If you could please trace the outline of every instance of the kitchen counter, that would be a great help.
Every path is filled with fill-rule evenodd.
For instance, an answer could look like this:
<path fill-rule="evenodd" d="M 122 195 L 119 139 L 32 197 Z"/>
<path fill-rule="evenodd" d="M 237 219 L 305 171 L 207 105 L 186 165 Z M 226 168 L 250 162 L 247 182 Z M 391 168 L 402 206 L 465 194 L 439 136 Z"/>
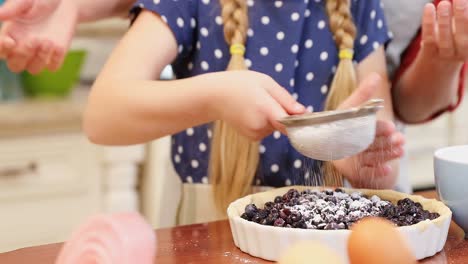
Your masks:
<path fill-rule="evenodd" d="M 201 224 L 156 230 L 157 242 L 157 255 L 155 263 L 273 263 L 252 257 L 236 248 L 233 242 L 228 221 L 220 221 L 205 224 Z M 62 245 L 63 244 L 52 244 L 43 246 L 27 248 L 2 254 L 0 254 L 0 263 L 17 264 L 24 263 L 47 264 L 53 263 Z M 431 258 L 426 259 L 420 262 L 425 264 L 434 263 L 468 263 L 468 240 L 463 240 L 463 233 L 453 223 L 449 232 L 448 239 L 443 251 Z M 423 193 L 424 196 L 435 197 L 434 191 Z"/>
<path fill-rule="evenodd" d="M 50 132 L 61 132 L 80 131 L 83 112 L 85 107 L 88 90 L 86 87 L 77 87 L 69 97 L 65 99 L 27 99 L 20 101 L 6 102 L 0 104 L 0 137 L 16 136 L 38 134 Z"/>

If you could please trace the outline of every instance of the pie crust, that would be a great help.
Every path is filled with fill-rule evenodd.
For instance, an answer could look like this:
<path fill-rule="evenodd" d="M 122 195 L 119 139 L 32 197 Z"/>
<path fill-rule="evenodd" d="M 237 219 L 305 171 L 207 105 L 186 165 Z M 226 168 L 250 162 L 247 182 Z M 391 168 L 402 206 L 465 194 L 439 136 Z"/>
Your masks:
<path fill-rule="evenodd" d="M 241 218 L 241 214 L 244 213 L 246 205 L 254 203 L 257 207 L 262 208 L 266 202 L 273 201 L 276 196 L 282 195 L 292 188 L 301 191 L 308 189 L 321 191 L 328 188 L 321 187 L 289 186 L 246 196 L 235 201 L 229 205 L 227 212 L 235 245 L 241 250 L 253 256 L 272 261 L 277 261 L 281 255 L 283 251 L 299 241 L 306 240 L 312 240 L 321 242 L 335 250 L 348 264 L 347 245 L 348 238 L 351 232 L 350 230 L 320 230 L 287 228 L 261 225 Z M 405 237 L 409 247 L 418 260 L 435 255 L 442 250 L 446 242 L 452 215 L 451 210 L 441 202 L 434 199 L 429 199 L 416 195 L 410 195 L 390 190 L 341 189 L 348 193 L 360 192 L 368 196 L 376 195 L 382 199 L 395 203 L 400 199 L 409 198 L 414 201 L 421 203 L 425 210 L 439 213 L 440 217 L 433 220 L 426 220 L 410 226 L 397 227 L 401 234 Z"/>

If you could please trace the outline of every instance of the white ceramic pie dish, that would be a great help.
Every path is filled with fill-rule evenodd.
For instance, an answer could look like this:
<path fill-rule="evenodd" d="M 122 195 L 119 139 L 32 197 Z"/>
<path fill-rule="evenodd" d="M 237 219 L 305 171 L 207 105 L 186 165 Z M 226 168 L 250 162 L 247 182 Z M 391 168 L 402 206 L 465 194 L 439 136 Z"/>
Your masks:
<path fill-rule="evenodd" d="M 240 216 L 244 211 L 246 205 L 253 203 L 261 209 L 267 201 L 272 201 L 276 196 L 285 194 L 289 189 L 294 188 L 300 191 L 307 189 L 316 190 L 320 190 L 325 188 L 315 187 L 291 186 L 246 196 L 231 203 L 227 211 L 235 245 L 243 251 L 253 256 L 272 261 L 277 261 L 283 252 L 283 251 L 299 241 L 308 240 L 318 241 L 328 246 L 333 249 L 341 256 L 343 256 L 345 262 L 349 263 L 347 251 L 347 243 L 351 230 L 318 230 L 283 228 L 279 227 L 261 225 L 241 218 Z M 439 218 L 432 220 L 427 220 L 411 226 L 399 227 L 398 229 L 405 238 L 412 252 L 418 260 L 426 258 L 434 255 L 442 250 L 445 244 L 447 237 L 452 215 L 451 210 L 441 202 L 433 199 L 427 199 L 421 196 L 409 195 L 389 190 L 379 190 L 347 189 L 343 188 L 343 190 L 349 193 L 358 191 L 370 196 L 376 195 L 385 200 L 393 202 L 405 198 L 409 198 L 414 201 L 422 204 L 424 209 L 441 214 Z"/>

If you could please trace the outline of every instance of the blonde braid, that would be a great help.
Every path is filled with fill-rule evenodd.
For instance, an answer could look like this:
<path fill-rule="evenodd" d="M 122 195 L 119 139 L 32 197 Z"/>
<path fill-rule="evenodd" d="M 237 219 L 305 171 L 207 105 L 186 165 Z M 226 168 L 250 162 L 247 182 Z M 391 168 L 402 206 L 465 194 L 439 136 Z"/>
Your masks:
<path fill-rule="evenodd" d="M 326 4 L 326 8 L 329 18 L 330 29 L 333 34 L 337 48 L 340 54 L 340 60 L 333 80 L 330 89 L 326 102 L 325 107 L 326 110 L 334 110 L 347 98 L 352 94 L 357 87 L 356 72 L 352 60 L 352 56 L 354 48 L 354 43 L 356 36 L 356 27 L 352 18 L 351 11 L 350 0 L 327 0 Z M 339 186 L 343 184 L 343 177 L 334 167 L 331 163 L 327 162 L 325 165 L 325 175 L 324 179 L 326 185 Z"/>
<path fill-rule="evenodd" d="M 259 161 L 259 142 L 253 142 L 247 138 L 241 135 L 232 127 L 222 120 L 215 123 L 211 149 L 209 168 L 210 180 L 213 186 L 213 193 L 215 203 L 220 212 L 225 214 L 225 211 L 230 202 L 246 194 L 250 191 Z M 231 58 L 227 70 L 246 70 L 243 50 L 246 41 L 248 26 L 248 12 L 247 5 L 245 0 L 220 0 L 224 25 L 224 33 L 226 42 L 231 48 Z"/>

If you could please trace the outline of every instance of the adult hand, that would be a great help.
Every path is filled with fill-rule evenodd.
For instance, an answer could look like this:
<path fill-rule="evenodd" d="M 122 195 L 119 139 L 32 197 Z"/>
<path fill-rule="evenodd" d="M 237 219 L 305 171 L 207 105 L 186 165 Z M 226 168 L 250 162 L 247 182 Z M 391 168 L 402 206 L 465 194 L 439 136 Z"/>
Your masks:
<path fill-rule="evenodd" d="M 394 177 L 390 177 L 393 169 L 391 165 L 392 161 L 400 158 L 403 154 L 404 135 L 397 131 L 393 122 L 386 120 L 378 120 L 376 127 L 376 135 L 372 144 L 363 152 L 355 156 L 341 160 L 333 161 L 333 164 L 338 171 L 342 173 L 347 180 L 355 187 L 374 188 L 392 188 L 395 180 Z M 377 74 L 373 74 L 363 81 L 360 86 L 346 101 L 341 104 L 339 108 L 343 109 L 358 106 L 363 103 L 372 98 L 374 92 L 380 84 L 381 80 Z"/>
<path fill-rule="evenodd" d="M 424 10 L 422 26 L 422 52 L 430 58 L 437 58 L 442 60 L 462 62 L 468 60 L 468 0 L 453 0 L 453 4 L 449 1 L 442 1 L 436 6 L 431 3 L 426 5 Z"/>
<path fill-rule="evenodd" d="M 3 23 L 0 33 L 0 59 L 6 59 L 9 69 L 15 72 L 26 70 L 34 74 L 38 73 L 46 68 L 53 71 L 61 67 L 63 60 L 68 49 L 76 26 L 78 13 L 75 1 L 65 0 L 9 0 L 0 7 L 0 19 Z"/>

